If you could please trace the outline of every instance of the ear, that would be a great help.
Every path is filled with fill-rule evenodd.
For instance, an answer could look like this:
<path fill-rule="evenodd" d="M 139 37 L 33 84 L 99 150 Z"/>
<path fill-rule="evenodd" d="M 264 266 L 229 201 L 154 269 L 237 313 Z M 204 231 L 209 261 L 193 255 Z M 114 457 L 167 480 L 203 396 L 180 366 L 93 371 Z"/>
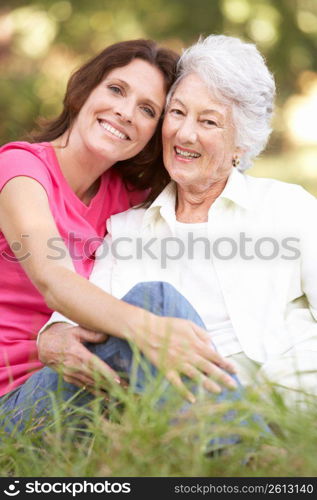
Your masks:
<path fill-rule="evenodd" d="M 246 151 L 246 148 L 236 147 L 233 154 L 232 161 L 232 166 L 234 167 L 238 167 L 241 161 L 241 158 Z"/>
<path fill-rule="evenodd" d="M 241 156 L 243 156 L 243 155 L 246 150 L 246 149 L 238 147 L 236 147 L 233 154 L 232 161 L 232 166 L 234 167 L 238 167 L 241 161 Z"/>

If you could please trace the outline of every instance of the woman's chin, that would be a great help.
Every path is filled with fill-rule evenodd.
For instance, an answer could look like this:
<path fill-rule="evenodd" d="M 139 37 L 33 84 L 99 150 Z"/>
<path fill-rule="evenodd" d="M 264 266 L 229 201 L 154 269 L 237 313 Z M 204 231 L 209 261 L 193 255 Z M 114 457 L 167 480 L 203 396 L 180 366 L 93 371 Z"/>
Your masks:
<path fill-rule="evenodd" d="M 186 184 L 195 182 L 192 175 L 189 174 L 191 173 L 182 168 L 178 168 L 176 167 L 174 168 L 168 168 L 167 170 L 172 180 L 177 184 Z"/>
<path fill-rule="evenodd" d="M 179 185 L 180 187 L 185 186 L 183 187 L 193 185 L 197 182 L 193 176 L 190 176 L 190 175 L 178 172 L 173 172 L 173 175 L 169 174 L 171 175 L 171 179 L 178 185 Z"/>

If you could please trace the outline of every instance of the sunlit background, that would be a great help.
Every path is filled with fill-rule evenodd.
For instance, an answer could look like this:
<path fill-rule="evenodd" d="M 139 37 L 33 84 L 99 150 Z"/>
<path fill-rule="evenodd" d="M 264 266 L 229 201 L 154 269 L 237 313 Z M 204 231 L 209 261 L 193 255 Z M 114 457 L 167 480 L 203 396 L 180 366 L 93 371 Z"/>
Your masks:
<path fill-rule="evenodd" d="M 118 0 L 42 0 L 34 1 L 2 0 L 0 4 L 0 105 L 1 109 L 0 144 L 23 138 L 34 128 L 38 116 L 53 117 L 60 111 L 66 83 L 71 72 L 89 57 L 113 42 L 137 37 L 153 38 L 165 45 L 179 51 L 185 46 L 197 40 L 199 34 L 223 33 L 242 37 L 246 40 L 255 42 L 266 58 L 269 66 L 276 78 L 278 90 L 273 134 L 268 149 L 256 162 L 250 174 L 258 176 L 267 176 L 301 184 L 317 196 L 317 0 Z"/>

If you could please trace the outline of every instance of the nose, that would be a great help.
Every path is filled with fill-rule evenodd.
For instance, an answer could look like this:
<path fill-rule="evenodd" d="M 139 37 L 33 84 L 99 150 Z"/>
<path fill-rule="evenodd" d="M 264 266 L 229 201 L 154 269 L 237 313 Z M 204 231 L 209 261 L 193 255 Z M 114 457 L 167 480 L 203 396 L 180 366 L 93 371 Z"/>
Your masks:
<path fill-rule="evenodd" d="M 115 109 L 115 113 L 117 117 L 123 121 L 128 123 L 132 123 L 134 114 L 135 106 L 135 105 L 132 99 L 122 99 L 117 104 Z"/>
<path fill-rule="evenodd" d="M 177 139 L 178 139 L 180 143 L 184 144 L 188 143 L 190 144 L 194 144 L 197 140 L 197 131 L 195 122 L 190 117 L 186 117 L 181 123 L 178 130 L 177 135 Z"/>

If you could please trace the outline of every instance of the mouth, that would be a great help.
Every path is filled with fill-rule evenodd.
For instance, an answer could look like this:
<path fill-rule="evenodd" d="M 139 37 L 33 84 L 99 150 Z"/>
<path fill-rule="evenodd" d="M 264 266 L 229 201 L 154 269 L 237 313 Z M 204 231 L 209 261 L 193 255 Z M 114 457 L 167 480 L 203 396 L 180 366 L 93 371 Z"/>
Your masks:
<path fill-rule="evenodd" d="M 188 149 L 177 146 L 174 146 L 174 151 L 177 159 L 183 161 L 187 161 L 187 162 L 195 160 L 200 157 L 201 157 L 201 154 L 193 150 Z"/>
<path fill-rule="evenodd" d="M 116 127 L 108 122 L 108 121 L 98 118 L 98 122 L 103 129 L 113 136 L 118 138 L 122 140 L 131 140 L 130 137 L 121 130 L 120 130 Z"/>

